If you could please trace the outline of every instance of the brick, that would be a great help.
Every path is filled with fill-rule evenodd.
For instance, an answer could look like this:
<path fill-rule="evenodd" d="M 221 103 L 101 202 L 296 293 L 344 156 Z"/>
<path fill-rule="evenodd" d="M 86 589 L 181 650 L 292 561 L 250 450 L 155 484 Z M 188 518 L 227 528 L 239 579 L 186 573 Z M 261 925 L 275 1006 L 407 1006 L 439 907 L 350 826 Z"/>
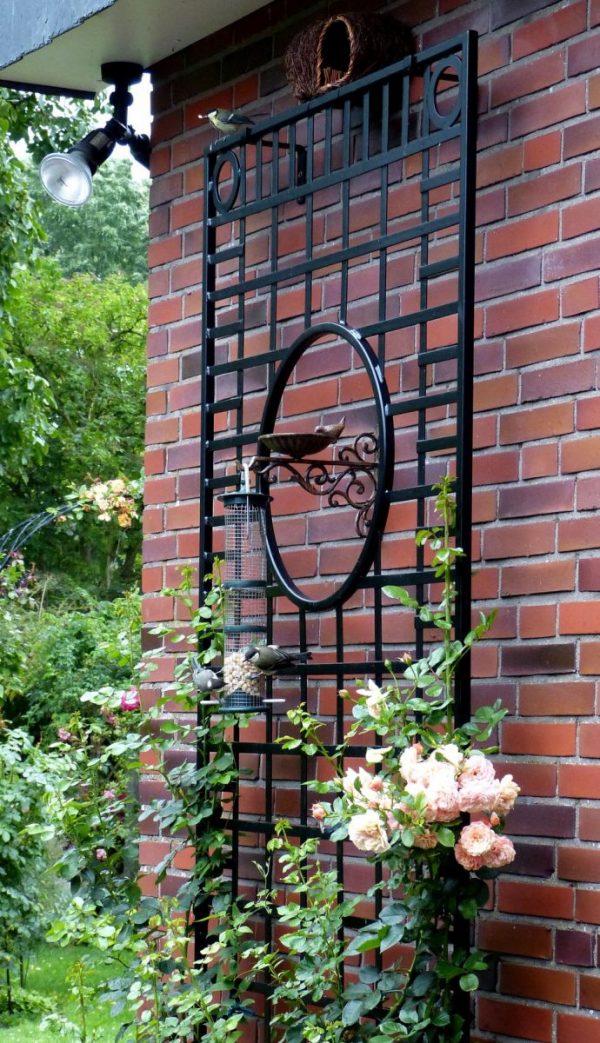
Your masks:
<path fill-rule="evenodd" d="M 474 486 L 503 483 L 518 480 L 518 456 L 516 452 L 502 452 L 475 456 L 473 463 L 473 482 Z"/>
<path fill-rule="evenodd" d="M 144 622 L 156 622 L 169 621 L 173 619 L 174 601 L 173 597 L 162 597 L 158 596 L 153 598 L 145 597 L 142 603 L 142 618 Z"/>
<path fill-rule="evenodd" d="M 549 683 L 522 683 L 520 687 L 519 702 L 519 713 L 526 716 L 564 716 L 591 715 L 594 711 L 594 686 L 592 682 L 578 681 L 568 682 L 555 680 Z"/>
<path fill-rule="evenodd" d="M 532 803 L 520 799 L 510 816 L 510 833 L 514 836 L 555 838 L 574 839 L 576 831 L 576 812 L 573 806 L 564 805 Z M 541 746 L 539 750 L 534 744 L 533 755 L 550 755 L 542 753 L 546 746 Z M 537 725 L 531 725 L 532 732 Z"/>
<path fill-rule="evenodd" d="M 558 856 L 558 874 L 560 878 L 574 881 L 589 882 L 597 882 L 600 878 L 600 851 L 587 847 L 568 847 L 564 846 L 559 849 Z"/>
<path fill-rule="evenodd" d="M 600 546 L 600 534 L 597 520 L 593 518 L 562 519 L 559 524 L 558 550 L 563 551 L 576 550 Z"/>
<path fill-rule="evenodd" d="M 577 429 L 581 430 L 600 429 L 600 395 L 591 395 L 579 399 L 577 403 Z"/>
<path fill-rule="evenodd" d="M 553 247 L 546 252 L 544 259 L 544 278 L 549 281 L 566 278 L 588 271 L 597 269 L 598 255 L 598 245 L 596 240 L 586 240 L 575 243 Z"/>
<path fill-rule="evenodd" d="M 510 221 L 499 227 L 489 230 L 486 235 L 486 247 L 485 252 L 486 260 L 509 256 L 557 241 L 559 234 L 559 213 L 554 210 L 521 220 Z"/>
<path fill-rule="evenodd" d="M 182 251 L 182 240 L 180 235 L 173 235 L 163 238 L 154 240 L 150 243 L 148 251 L 148 263 L 150 269 L 160 265 L 168 264 L 180 258 Z"/>
<path fill-rule="evenodd" d="M 600 1018 L 587 1017 L 582 1014 L 565 1014 L 559 1013 L 557 1017 L 557 1030 L 556 1043 L 600 1043 Z"/>
<path fill-rule="evenodd" d="M 582 807 L 579 814 L 580 824 L 579 839 L 583 841 L 591 841 L 596 842 L 600 841 L 600 808 Z M 600 737 L 597 733 L 594 742 L 595 755 L 600 756 L 600 752 L 598 749 L 598 744 Z M 595 727 L 590 724 L 590 728 Z"/>
<path fill-rule="evenodd" d="M 168 509 L 167 514 L 167 528 L 174 530 L 184 528 L 195 528 L 199 526 L 200 522 L 200 510 L 198 504 L 191 503 L 187 503 L 183 505 L 177 505 Z"/>
<path fill-rule="evenodd" d="M 494 921 L 487 919 L 481 922 L 479 928 L 479 944 L 483 949 L 520 956 L 526 956 L 543 959 L 550 959 L 552 952 L 552 933 L 548 927 L 529 923 L 526 925 L 504 921 Z"/>
<path fill-rule="evenodd" d="M 534 843 L 521 842 L 517 846 L 517 854 L 515 860 L 508 871 L 516 875 L 548 879 L 555 874 L 555 850 L 553 845 L 543 844 L 537 839 Z"/>
<path fill-rule="evenodd" d="M 558 481 L 530 482 L 523 486 L 501 488 L 499 495 L 499 518 L 504 519 L 508 518 L 527 517 L 534 515 L 571 511 L 574 504 L 574 480 L 563 479 Z"/>
<path fill-rule="evenodd" d="M 563 287 L 561 291 L 562 301 L 562 316 L 571 316 L 594 310 L 600 305 L 599 282 L 597 276 L 575 282 Z"/>
<path fill-rule="evenodd" d="M 591 510 L 600 508 L 600 483 L 596 477 L 584 477 L 578 480 L 577 491 L 577 506 L 578 510 Z"/>
<path fill-rule="evenodd" d="M 518 8 L 515 7 L 514 0 L 496 0 L 492 10 L 491 21 L 491 28 L 496 29 L 514 21 L 519 20 L 547 6 L 547 0 L 519 0 Z"/>
<path fill-rule="evenodd" d="M 580 559 L 578 566 L 578 589 L 581 591 L 600 591 L 600 558 L 594 558 Z"/>
<path fill-rule="evenodd" d="M 512 558 L 519 556 L 526 556 L 550 553 L 554 547 L 554 523 L 547 521 L 528 524 L 518 523 L 510 525 L 496 525 L 492 528 L 485 530 L 483 536 L 483 555 L 484 559 Z"/>
<path fill-rule="evenodd" d="M 521 143 L 517 145 L 508 146 L 480 155 L 477 162 L 477 188 L 487 187 L 520 175 L 523 171 L 523 147 Z"/>
<path fill-rule="evenodd" d="M 144 562 L 151 562 L 171 559 L 177 557 L 177 549 L 175 536 L 170 535 L 145 540 L 143 550 Z"/>
<path fill-rule="evenodd" d="M 561 449 L 561 469 L 563 473 L 577 473 L 588 470 L 597 470 L 600 466 L 600 435 L 594 436 L 589 435 L 585 438 L 563 443 Z"/>
<path fill-rule="evenodd" d="M 165 469 L 166 459 L 166 454 L 165 449 L 160 449 L 146 450 L 144 454 L 144 471 L 146 476 L 163 473 Z"/>
<path fill-rule="evenodd" d="M 600 891 L 596 890 L 585 890 L 579 887 L 575 893 L 576 919 L 583 923 L 594 924 L 600 924 Z"/>
<path fill-rule="evenodd" d="M 555 604 L 537 605 L 519 605 L 519 637 L 523 639 L 531 638 L 550 637 L 554 636 L 556 632 L 556 608 Z"/>
<path fill-rule="evenodd" d="M 572 723 L 532 723 L 517 721 L 504 721 L 502 727 L 502 750 L 507 754 L 532 754 L 538 756 L 570 756 L 575 754 L 576 748 L 576 725 Z"/>
<path fill-rule="evenodd" d="M 165 325 L 176 322 L 181 318 L 181 298 L 173 296 L 168 298 L 152 301 L 150 304 L 148 314 L 148 321 L 150 326 L 158 326 Z"/>
<path fill-rule="evenodd" d="M 476 270 L 475 285 L 475 301 L 495 299 L 505 295 L 539 286 L 541 278 L 541 254 L 537 253 L 524 258 L 505 260 L 478 266 Z"/>
<path fill-rule="evenodd" d="M 586 799 L 597 799 L 600 788 L 600 766 L 593 765 L 568 764 L 564 763 L 559 766 L 559 792 L 561 796 Z"/>
<path fill-rule="evenodd" d="M 171 211 L 171 229 L 178 229 L 193 224 L 200 223 L 202 216 L 202 200 L 198 198 L 192 198 L 174 204 Z"/>
<path fill-rule="evenodd" d="M 502 570 L 501 596 L 510 596 L 568 590 L 573 590 L 575 579 L 575 561 L 564 560 L 505 567 Z"/>
<path fill-rule="evenodd" d="M 584 676 L 596 675 L 600 674 L 600 642 L 592 641 L 582 641 L 580 644 L 580 673 Z"/>
<path fill-rule="evenodd" d="M 532 445 L 523 447 L 521 453 L 521 475 L 524 480 L 555 475 L 558 473 L 558 445 Z"/>
<path fill-rule="evenodd" d="M 532 884 L 507 880 L 500 880 L 498 886 L 498 908 L 501 912 L 514 913 L 529 916 L 538 916 L 543 918 L 572 919 L 574 907 L 574 893 L 570 887 L 554 885 Z"/>
<path fill-rule="evenodd" d="M 586 27 L 586 7 L 585 0 L 578 0 L 578 2 L 569 4 L 566 8 L 553 10 L 548 16 L 537 18 L 515 29 L 513 33 L 513 61 L 533 53 L 538 53 L 542 50 L 584 31 Z"/>
<path fill-rule="evenodd" d="M 580 328 L 577 322 L 563 323 L 553 327 L 536 330 L 511 337 L 507 340 L 506 353 L 508 367 L 522 367 L 546 360 L 577 354 L 579 350 Z"/>
<path fill-rule="evenodd" d="M 504 414 L 500 418 L 500 444 L 506 444 L 519 443 L 546 438 L 555 438 L 560 435 L 572 433 L 574 426 L 574 408 L 572 403 L 567 402 L 559 404 L 547 405 Z"/>
<path fill-rule="evenodd" d="M 523 375 L 521 381 L 521 401 L 526 402 L 563 396 L 593 389 L 595 384 L 595 367 L 593 359 L 549 366 L 539 370 L 531 370 Z"/>
<path fill-rule="evenodd" d="M 592 601 L 564 602 L 559 607 L 559 630 L 561 634 L 600 634 L 600 600 Z"/>
<path fill-rule="evenodd" d="M 592 34 L 588 33 L 583 40 L 573 43 L 568 50 L 568 59 L 567 63 L 569 76 L 573 76 L 579 73 L 595 70 L 600 66 L 600 33 Z"/>
<path fill-rule="evenodd" d="M 591 966 L 593 962 L 593 939 L 591 935 L 585 932 L 569 930 L 556 930 L 556 961 L 573 966 Z"/>
<path fill-rule="evenodd" d="M 511 136 L 513 139 L 564 121 L 585 112 L 585 83 L 576 83 L 571 85 L 545 91 L 542 97 L 523 101 L 512 109 L 510 117 Z"/>
<path fill-rule="evenodd" d="M 181 173 L 171 173 L 153 181 L 150 188 L 150 207 L 153 208 L 181 197 L 183 184 Z M 173 121 L 180 121 L 181 113 L 175 113 L 158 120 L 153 128 L 153 140 L 165 140 L 168 135 L 160 133 L 160 124 Z"/>
<path fill-rule="evenodd" d="M 528 96 L 557 83 L 564 79 L 564 65 L 562 53 L 557 51 L 526 62 L 518 63 L 514 62 L 507 70 L 494 77 L 491 82 L 491 105 L 493 109 L 521 97 Z"/>
<path fill-rule="evenodd" d="M 551 797 L 556 794 L 557 780 L 557 767 L 552 764 L 518 760 L 514 762 L 502 760 L 497 766 L 498 774 L 511 773 L 521 787 L 521 792 L 525 795 L 532 796 Z"/>
<path fill-rule="evenodd" d="M 482 1030 L 504 1035 L 509 1034 L 514 1038 L 535 1042 L 548 1043 L 552 1040 L 552 1024 L 553 1020 L 552 1011 L 543 1008 L 520 1004 L 506 1000 L 492 999 L 485 997 L 481 997 L 478 1002 L 478 1025 Z"/>
<path fill-rule="evenodd" d="M 575 644 L 565 642 L 555 642 L 551 644 L 528 644 L 524 643 L 504 646 L 502 650 L 502 675 L 507 676 L 524 676 L 528 675 L 570 673 L 575 669 Z"/>
<path fill-rule="evenodd" d="M 533 170 L 545 169 L 560 162 L 562 145 L 562 136 L 560 131 L 556 130 L 525 140 L 523 148 L 524 166 L 524 171 L 529 172 Z"/>
<path fill-rule="evenodd" d="M 501 971 L 501 988 L 506 995 L 526 997 L 531 999 L 546 1000 L 552 1004 L 573 1005 L 575 1002 L 577 981 L 575 973 L 565 971 L 514 963 L 510 964 L 503 963 Z"/>
<path fill-rule="evenodd" d="M 559 315 L 559 296 L 556 291 L 544 289 L 494 304 L 488 305 L 486 312 L 486 336 L 493 336 L 551 322 L 557 319 Z"/>
<path fill-rule="evenodd" d="M 171 501 L 175 499 L 175 478 L 171 476 L 165 476 L 167 477 L 146 479 L 144 486 L 144 500 L 145 504 L 160 504 Z"/>
<path fill-rule="evenodd" d="M 147 421 L 145 430 L 146 432 L 146 445 L 154 445 L 163 443 L 176 441 L 179 436 L 179 420 L 175 417 L 161 419 L 151 419 Z"/>
<path fill-rule="evenodd" d="M 580 1001 L 582 1006 L 588 1008 L 595 1010 L 600 1010 L 600 977 L 582 974 L 580 978 Z M 600 1020 L 597 1024 L 600 1030 Z"/>
<path fill-rule="evenodd" d="M 508 215 L 513 216 L 533 211 L 579 194 L 581 190 L 581 166 L 577 164 L 571 164 L 554 171 L 536 175 L 520 183 L 508 187 Z"/>

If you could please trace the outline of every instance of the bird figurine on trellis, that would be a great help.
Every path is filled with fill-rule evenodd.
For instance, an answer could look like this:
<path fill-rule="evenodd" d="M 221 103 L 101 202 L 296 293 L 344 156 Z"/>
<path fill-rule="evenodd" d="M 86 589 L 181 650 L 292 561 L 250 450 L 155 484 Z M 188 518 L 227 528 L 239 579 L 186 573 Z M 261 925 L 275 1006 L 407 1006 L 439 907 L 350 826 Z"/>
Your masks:
<path fill-rule="evenodd" d="M 221 690 L 225 684 L 222 675 L 222 669 L 216 671 L 201 664 L 196 656 L 192 656 L 192 682 L 194 686 L 199 693 L 204 694 Z"/>
<path fill-rule="evenodd" d="M 339 422 L 327 425 L 323 424 L 317 425 L 314 430 L 316 434 L 320 434 L 328 436 L 331 439 L 330 444 L 336 442 L 342 433 L 345 427 L 345 416 Z"/>
<path fill-rule="evenodd" d="M 274 676 L 283 669 L 303 663 L 312 657 L 310 652 L 304 652 L 292 653 L 280 648 L 276 645 L 264 645 L 259 646 L 249 645 L 244 650 L 244 658 L 259 670 L 266 676 Z"/>

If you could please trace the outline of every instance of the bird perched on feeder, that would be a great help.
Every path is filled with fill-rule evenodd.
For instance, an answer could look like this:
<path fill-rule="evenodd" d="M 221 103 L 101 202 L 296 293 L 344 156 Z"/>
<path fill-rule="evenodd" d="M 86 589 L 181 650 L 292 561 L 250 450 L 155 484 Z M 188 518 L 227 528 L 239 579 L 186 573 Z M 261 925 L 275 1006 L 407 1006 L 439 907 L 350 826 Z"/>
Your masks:
<path fill-rule="evenodd" d="M 198 692 L 203 694 L 214 691 L 218 691 L 223 688 L 225 683 L 221 675 L 222 671 L 216 671 L 209 667 L 205 667 L 200 663 L 196 657 L 192 657 L 192 681 Z"/>
<path fill-rule="evenodd" d="M 230 134 L 243 128 L 254 125 L 254 120 L 238 111 L 221 108 L 217 108 L 205 114 L 199 114 L 199 119 L 207 119 L 213 127 L 223 134 Z"/>
<path fill-rule="evenodd" d="M 345 416 L 340 421 L 334 424 L 326 425 L 319 425 L 315 427 L 315 434 L 327 435 L 331 439 L 331 443 L 335 442 L 343 432 L 345 425 Z"/>
<path fill-rule="evenodd" d="M 251 663 L 267 676 L 274 676 L 281 670 L 307 661 L 311 656 L 310 652 L 289 653 L 275 645 L 256 646 L 250 645 L 244 649 L 244 657 L 246 661 Z"/>

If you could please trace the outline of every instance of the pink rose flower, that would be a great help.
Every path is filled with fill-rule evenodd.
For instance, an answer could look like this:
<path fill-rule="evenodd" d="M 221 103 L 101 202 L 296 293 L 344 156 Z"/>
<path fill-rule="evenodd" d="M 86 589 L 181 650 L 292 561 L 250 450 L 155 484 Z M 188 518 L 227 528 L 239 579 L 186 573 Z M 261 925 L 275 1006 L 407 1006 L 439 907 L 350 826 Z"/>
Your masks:
<path fill-rule="evenodd" d="M 493 764 L 481 753 L 475 752 L 468 758 L 464 762 L 461 773 L 459 777 L 459 785 L 465 785 L 476 779 L 482 782 L 491 783 L 496 780 L 496 774 Z"/>
<path fill-rule="evenodd" d="M 121 692 L 120 701 L 121 709 L 125 711 L 134 711 L 139 709 L 140 705 L 140 700 L 138 690 L 134 687 L 130 687 L 129 689 Z"/>
<path fill-rule="evenodd" d="M 316 803 L 312 805 L 311 813 L 313 818 L 317 821 L 322 822 L 326 817 L 326 812 L 321 803 Z"/>
<path fill-rule="evenodd" d="M 370 715 L 375 719 L 380 718 L 382 706 L 385 702 L 386 698 L 386 693 L 369 678 L 366 683 L 367 688 L 357 689 L 357 693 L 365 698 L 365 706 Z"/>
<path fill-rule="evenodd" d="M 113 790 L 111 789 L 106 789 L 103 793 L 102 795 L 105 800 L 111 801 L 115 799 L 115 794 Z"/>
<path fill-rule="evenodd" d="M 378 853 L 385 851 L 389 848 L 388 838 L 379 815 L 375 810 L 367 810 L 366 812 L 353 816 L 348 825 L 348 834 L 351 841 L 358 850 L 369 852 Z"/>
<path fill-rule="evenodd" d="M 59 739 L 63 742 L 68 743 L 73 739 L 73 735 L 67 729 L 60 727 L 57 733 Z"/>
<path fill-rule="evenodd" d="M 421 834 L 416 835 L 414 839 L 414 846 L 418 848 L 427 850 L 435 848 L 438 843 L 437 833 L 433 832 L 426 832 Z"/>
<path fill-rule="evenodd" d="M 422 763 L 421 756 L 423 748 L 419 742 L 408 747 L 401 755 L 399 761 L 401 773 L 407 782 L 416 782 L 419 775 L 419 770 Z"/>
<path fill-rule="evenodd" d="M 491 849 L 485 857 L 484 865 L 488 868 L 501 868 L 509 864 L 514 860 L 516 853 L 512 841 L 508 838 L 502 835 L 497 835 Z"/>
<path fill-rule="evenodd" d="M 461 812 L 474 813 L 488 812 L 495 806 L 499 792 L 499 784 L 497 780 L 490 782 L 474 777 L 459 788 L 459 806 Z"/>
<path fill-rule="evenodd" d="M 459 838 L 459 842 L 469 855 L 473 857 L 479 857 L 486 854 L 491 848 L 494 842 L 496 835 L 487 823 L 482 821 L 471 823 L 463 828 Z"/>
<path fill-rule="evenodd" d="M 97 848 L 95 852 L 95 856 L 98 861 L 105 861 L 107 858 L 107 851 L 103 848 Z"/>
<path fill-rule="evenodd" d="M 493 807 L 493 811 L 503 817 L 512 810 L 520 790 L 520 788 L 514 780 L 512 775 L 508 774 L 503 776 L 499 782 L 498 792 Z"/>
<path fill-rule="evenodd" d="M 438 780 L 434 778 L 429 786 L 425 791 L 426 797 L 426 806 L 425 817 L 428 822 L 449 822 L 457 818 L 460 812 L 459 801 L 459 790 L 453 778 L 446 778 L 440 777 Z"/>

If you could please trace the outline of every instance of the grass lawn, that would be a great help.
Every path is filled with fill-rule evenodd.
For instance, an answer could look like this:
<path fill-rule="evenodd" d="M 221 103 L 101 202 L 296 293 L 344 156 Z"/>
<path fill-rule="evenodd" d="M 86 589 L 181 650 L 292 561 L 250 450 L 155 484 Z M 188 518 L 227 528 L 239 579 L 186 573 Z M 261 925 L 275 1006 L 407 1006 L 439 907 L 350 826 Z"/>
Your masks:
<path fill-rule="evenodd" d="M 65 975 L 76 961 L 82 957 L 82 949 L 75 947 L 61 948 L 43 943 L 33 952 L 27 982 L 27 989 L 39 993 L 52 1002 L 56 1011 L 79 1025 L 76 1000 L 71 994 L 71 986 L 65 984 Z M 40 1016 L 17 1015 L 10 1018 L 0 1014 L 0 1043 L 39 1043 L 62 1039 L 56 1031 L 39 1032 Z M 110 1013 L 110 1005 L 91 999 L 87 1013 L 88 1040 L 100 1043 L 114 1043 L 116 1034 L 121 1024 L 121 1018 L 113 1018 Z M 117 973 L 97 959 L 94 966 L 88 973 L 85 980 L 88 987 L 100 983 Z"/>

